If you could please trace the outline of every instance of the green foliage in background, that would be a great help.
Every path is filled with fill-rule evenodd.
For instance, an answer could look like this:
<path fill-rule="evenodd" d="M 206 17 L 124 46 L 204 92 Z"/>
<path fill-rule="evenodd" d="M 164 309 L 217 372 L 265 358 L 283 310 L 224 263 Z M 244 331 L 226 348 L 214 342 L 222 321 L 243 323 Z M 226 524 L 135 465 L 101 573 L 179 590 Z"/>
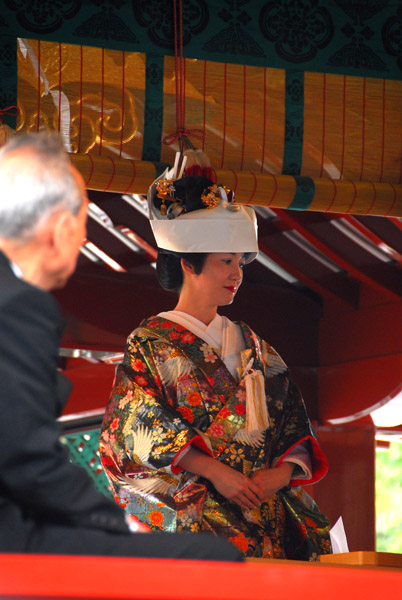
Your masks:
<path fill-rule="evenodd" d="M 376 457 L 376 550 L 380 552 L 387 552 L 402 553 L 402 443 L 392 442 L 388 451 L 377 450 Z"/>

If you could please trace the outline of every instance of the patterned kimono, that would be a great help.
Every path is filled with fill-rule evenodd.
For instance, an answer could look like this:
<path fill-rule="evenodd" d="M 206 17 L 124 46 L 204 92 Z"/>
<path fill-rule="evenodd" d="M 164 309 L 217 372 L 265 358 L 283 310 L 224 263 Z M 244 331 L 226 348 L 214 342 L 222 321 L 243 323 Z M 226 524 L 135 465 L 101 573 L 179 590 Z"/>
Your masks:
<path fill-rule="evenodd" d="M 144 321 L 128 338 L 124 360 L 118 368 L 111 397 L 105 415 L 100 442 L 102 463 L 113 489 L 116 501 L 134 518 L 148 525 L 152 530 L 192 532 L 208 532 L 228 538 L 249 557 L 308 559 L 312 556 L 330 552 L 329 522 L 299 485 L 318 481 L 327 471 L 327 462 L 314 437 L 299 390 L 289 378 L 287 367 L 277 353 L 244 323 L 239 323 L 245 342 L 245 348 L 241 353 L 242 364 L 248 364 L 248 373 L 261 371 L 265 379 L 265 392 L 270 426 L 258 435 L 248 435 L 246 427 L 246 393 L 245 376 L 237 382 L 228 370 L 216 350 L 183 326 L 161 317 L 153 317 Z M 248 476 L 255 471 L 271 466 L 274 459 L 280 461 L 301 442 L 309 449 L 312 469 L 312 479 L 300 481 L 293 479 L 289 488 L 284 488 L 257 508 L 244 509 L 220 495 L 209 481 L 181 469 L 179 457 L 189 444 Z"/>

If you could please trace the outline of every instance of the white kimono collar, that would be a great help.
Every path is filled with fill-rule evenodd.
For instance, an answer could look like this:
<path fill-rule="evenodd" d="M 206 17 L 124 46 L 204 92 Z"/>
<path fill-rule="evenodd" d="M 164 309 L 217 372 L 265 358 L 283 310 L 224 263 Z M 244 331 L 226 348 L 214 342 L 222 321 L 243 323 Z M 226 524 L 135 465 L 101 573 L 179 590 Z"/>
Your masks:
<path fill-rule="evenodd" d="M 167 311 L 158 314 L 158 316 L 175 322 L 185 327 L 202 339 L 218 353 L 231 374 L 237 379 L 239 378 L 238 370 L 241 365 L 241 351 L 245 349 L 245 342 L 240 327 L 224 316 L 217 314 L 208 326 L 196 318 L 188 314 L 181 311 Z"/>

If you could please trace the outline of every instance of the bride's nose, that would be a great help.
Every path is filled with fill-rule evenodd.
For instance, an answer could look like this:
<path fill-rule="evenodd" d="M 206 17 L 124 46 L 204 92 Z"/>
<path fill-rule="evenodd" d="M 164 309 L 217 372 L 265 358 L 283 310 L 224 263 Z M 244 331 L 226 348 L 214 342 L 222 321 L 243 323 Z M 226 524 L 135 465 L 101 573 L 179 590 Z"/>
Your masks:
<path fill-rule="evenodd" d="M 234 263 L 233 266 L 232 274 L 231 274 L 233 279 L 240 282 L 242 280 L 243 274 L 242 267 L 240 263 Z"/>

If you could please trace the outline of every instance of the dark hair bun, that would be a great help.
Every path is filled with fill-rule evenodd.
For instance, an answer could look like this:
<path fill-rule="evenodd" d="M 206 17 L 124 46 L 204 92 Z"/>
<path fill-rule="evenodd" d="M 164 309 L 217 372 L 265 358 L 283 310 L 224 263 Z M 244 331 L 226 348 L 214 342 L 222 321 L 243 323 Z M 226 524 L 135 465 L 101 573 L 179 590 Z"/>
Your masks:
<path fill-rule="evenodd" d="M 181 266 L 181 259 L 178 255 L 168 252 L 159 250 L 156 263 L 156 269 L 159 282 L 164 289 L 169 290 L 180 290 L 183 282 L 183 274 Z"/>
<path fill-rule="evenodd" d="M 185 208 L 186 212 L 190 212 L 205 208 L 201 198 L 202 193 L 214 183 L 211 180 L 203 176 L 189 176 L 176 180 L 174 183 L 175 194 L 174 195 L 175 199 L 180 199 Z M 162 200 L 155 194 L 153 201 L 155 207 L 160 210 Z M 168 207 L 172 202 L 168 199 L 166 199 L 166 207 Z"/>
<path fill-rule="evenodd" d="M 177 180 L 174 185 L 176 191 L 175 196 L 181 199 L 184 203 L 186 208 L 186 213 L 205 208 L 201 198 L 202 193 L 210 186 L 214 183 L 205 177 L 201 176 L 190 176 Z"/>
<path fill-rule="evenodd" d="M 175 253 L 167 250 L 159 249 L 156 264 L 157 275 L 159 282 L 164 289 L 169 290 L 180 291 L 183 284 L 183 271 L 181 265 L 181 259 L 184 259 L 193 266 L 194 273 L 198 275 L 201 273 L 208 253 Z"/>

